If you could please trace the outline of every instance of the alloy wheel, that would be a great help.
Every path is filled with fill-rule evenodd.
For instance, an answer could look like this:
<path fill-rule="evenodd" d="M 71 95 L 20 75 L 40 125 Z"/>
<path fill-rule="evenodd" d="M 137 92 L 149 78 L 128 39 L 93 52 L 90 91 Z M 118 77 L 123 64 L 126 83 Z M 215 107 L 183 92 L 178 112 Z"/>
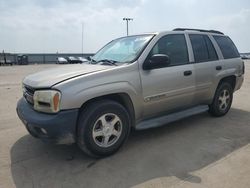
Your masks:
<path fill-rule="evenodd" d="M 122 124 L 121 119 L 115 114 L 111 113 L 107 113 L 98 118 L 93 127 L 92 136 L 94 141 L 98 146 L 107 148 L 113 145 L 117 142 L 121 135 L 122 131 Z"/>

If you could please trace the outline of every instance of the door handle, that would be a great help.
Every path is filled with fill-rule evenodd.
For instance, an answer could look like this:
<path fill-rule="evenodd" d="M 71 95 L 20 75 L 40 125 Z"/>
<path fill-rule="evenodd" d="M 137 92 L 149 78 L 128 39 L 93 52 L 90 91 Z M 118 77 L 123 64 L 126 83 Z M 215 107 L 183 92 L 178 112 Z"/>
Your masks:
<path fill-rule="evenodd" d="M 192 71 L 188 70 L 189 71 L 184 71 L 184 76 L 187 76 L 192 75 Z"/>
<path fill-rule="evenodd" d="M 222 70 L 222 66 L 216 66 L 216 70 Z"/>

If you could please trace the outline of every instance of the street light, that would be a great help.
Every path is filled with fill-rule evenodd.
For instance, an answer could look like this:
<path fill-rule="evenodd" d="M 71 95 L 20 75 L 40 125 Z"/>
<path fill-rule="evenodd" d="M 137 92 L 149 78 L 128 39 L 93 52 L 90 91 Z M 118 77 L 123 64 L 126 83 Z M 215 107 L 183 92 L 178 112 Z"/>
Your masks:
<path fill-rule="evenodd" d="M 128 35 L 128 23 L 129 21 L 133 21 L 133 18 L 128 18 L 124 17 L 123 20 L 126 21 L 127 31 L 127 37 Z"/>
<path fill-rule="evenodd" d="M 82 37 L 81 46 L 82 58 L 83 56 L 83 42 L 84 28 L 84 23 L 82 23 Z"/>

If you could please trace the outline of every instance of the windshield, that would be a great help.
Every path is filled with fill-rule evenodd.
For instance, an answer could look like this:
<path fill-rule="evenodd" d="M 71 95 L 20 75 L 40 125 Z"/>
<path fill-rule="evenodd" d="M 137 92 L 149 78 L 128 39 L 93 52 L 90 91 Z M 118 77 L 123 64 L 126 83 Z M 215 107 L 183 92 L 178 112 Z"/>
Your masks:
<path fill-rule="evenodd" d="M 144 48 L 148 43 L 153 36 L 154 35 L 138 35 L 136 36 L 130 36 L 117 39 L 112 41 L 106 45 L 100 50 L 92 57 L 93 62 L 91 63 L 96 63 L 109 60 L 115 62 L 116 64 L 130 62 L 136 59 Z"/>

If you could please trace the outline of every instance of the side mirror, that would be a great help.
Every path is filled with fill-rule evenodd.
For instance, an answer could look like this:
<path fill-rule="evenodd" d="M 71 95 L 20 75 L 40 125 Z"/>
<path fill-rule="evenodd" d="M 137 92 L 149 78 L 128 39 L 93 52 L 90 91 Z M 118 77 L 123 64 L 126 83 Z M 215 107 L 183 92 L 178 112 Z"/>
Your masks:
<path fill-rule="evenodd" d="M 146 70 L 156 69 L 166 67 L 170 64 L 170 59 L 168 55 L 162 54 L 156 54 L 154 55 L 148 60 L 143 64 L 143 69 Z"/>

